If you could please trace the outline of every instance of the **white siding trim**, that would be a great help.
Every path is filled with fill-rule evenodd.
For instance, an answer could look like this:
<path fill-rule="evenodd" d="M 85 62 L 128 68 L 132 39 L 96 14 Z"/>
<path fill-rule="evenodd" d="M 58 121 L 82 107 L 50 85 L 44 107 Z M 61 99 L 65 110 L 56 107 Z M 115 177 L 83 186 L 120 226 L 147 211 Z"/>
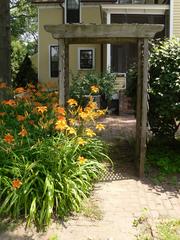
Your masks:
<path fill-rule="evenodd" d="M 174 21 L 174 14 L 173 16 L 174 12 L 174 0 L 171 0 L 170 3 L 170 38 L 174 37 L 173 36 L 173 32 L 174 28 L 173 29 Z"/>
<path fill-rule="evenodd" d="M 107 44 L 107 56 L 106 69 L 108 73 L 111 69 L 111 44 Z M 106 19 L 107 22 L 105 23 L 110 24 L 111 24 L 111 15 L 108 11 L 107 16 L 107 21 Z"/>

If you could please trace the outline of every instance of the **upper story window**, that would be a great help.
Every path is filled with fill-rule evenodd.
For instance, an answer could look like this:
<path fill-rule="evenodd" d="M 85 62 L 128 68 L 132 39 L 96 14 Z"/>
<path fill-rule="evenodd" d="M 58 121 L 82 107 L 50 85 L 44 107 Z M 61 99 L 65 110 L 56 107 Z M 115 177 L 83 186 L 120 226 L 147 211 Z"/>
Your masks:
<path fill-rule="evenodd" d="M 80 23 L 80 0 L 66 0 L 66 23 Z"/>
<path fill-rule="evenodd" d="M 93 48 L 78 48 L 78 69 L 81 70 L 90 70 L 94 69 L 95 65 L 95 49 Z"/>
<path fill-rule="evenodd" d="M 57 78 L 59 74 L 59 49 L 57 45 L 51 45 L 49 50 L 50 64 L 50 77 L 53 78 Z"/>

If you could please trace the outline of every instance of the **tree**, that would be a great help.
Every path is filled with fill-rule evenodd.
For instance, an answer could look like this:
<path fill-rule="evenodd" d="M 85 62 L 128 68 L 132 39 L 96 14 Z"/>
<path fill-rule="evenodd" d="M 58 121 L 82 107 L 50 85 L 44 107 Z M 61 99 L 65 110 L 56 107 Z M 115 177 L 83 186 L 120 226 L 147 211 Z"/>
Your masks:
<path fill-rule="evenodd" d="M 9 86 L 10 82 L 10 7 L 9 3 L 11 3 L 7 0 L 1 0 L 0 3 L 0 82 L 3 82 L 8 84 Z M 1 90 L 0 94 L 0 98 L 2 98 L 4 94 L 5 93 Z"/>

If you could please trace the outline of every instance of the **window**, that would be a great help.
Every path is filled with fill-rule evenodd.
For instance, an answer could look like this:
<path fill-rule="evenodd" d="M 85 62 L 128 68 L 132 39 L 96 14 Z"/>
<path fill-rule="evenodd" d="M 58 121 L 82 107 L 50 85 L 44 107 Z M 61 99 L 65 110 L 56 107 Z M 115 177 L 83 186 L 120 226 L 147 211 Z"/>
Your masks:
<path fill-rule="evenodd" d="M 57 78 L 59 75 L 59 49 L 57 45 L 51 45 L 50 48 L 50 77 L 55 78 Z"/>
<path fill-rule="evenodd" d="M 80 23 L 80 0 L 66 0 L 66 23 Z"/>
<path fill-rule="evenodd" d="M 84 68 L 84 70 L 93 69 L 95 66 L 95 55 L 94 57 L 95 49 L 93 48 L 79 48 L 78 51 L 78 68 L 83 70 Z"/>

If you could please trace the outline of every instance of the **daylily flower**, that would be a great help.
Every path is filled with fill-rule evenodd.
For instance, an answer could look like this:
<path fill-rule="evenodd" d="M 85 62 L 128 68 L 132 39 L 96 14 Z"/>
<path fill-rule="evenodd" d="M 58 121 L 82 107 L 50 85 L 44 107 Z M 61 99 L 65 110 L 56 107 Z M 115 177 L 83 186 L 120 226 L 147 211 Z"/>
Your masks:
<path fill-rule="evenodd" d="M 102 124 L 97 124 L 96 127 L 96 129 L 100 131 L 105 129 L 104 125 Z"/>
<path fill-rule="evenodd" d="M 86 143 L 86 142 L 83 138 L 79 137 L 77 140 L 77 143 L 80 145 L 84 146 Z"/>
<path fill-rule="evenodd" d="M 17 94 L 20 94 L 25 92 L 25 89 L 23 87 L 20 87 L 16 88 L 14 92 Z"/>
<path fill-rule="evenodd" d="M 74 135 L 72 134 L 76 135 L 77 133 L 76 134 L 76 129 L 72 127 L 67 127 L 67 129 L 68 133 Z"/>
<path fill-rule="evenodd" d="M 87 136 L 91 137 L 96 136 L 96 134 L 92 129 L 88 128 L 85 130 Z"/>
<path fill-rule="evenodd" d="M 66 102 L 71 106 L 73 106 L 73 105 L 77 106 L 78 104 L 76 100 L 74 99 L 70 99 Z"/>
<path fill-rule="evenodd" d="M 85 163 L 87 159 L 82 156 L 80 156 L 79 155 L 78 160 L 81 165 Z"/>
<path fill-rule="evenodd" d="M 19 189 L 21 187 L 22 183 L 19 179 L 16 179 L 12 181 L 12 187 L 16 189 Z"/>
<path fill-rule="evenodd" d="M 59 114 L 63 115 L 64 116 L 65 115 L 65 111 L 63 107 L 57 107 L 55 110 L 56 113 Z"/>
<path fill-rule="evenodd" d="M 28 135 L 28 133 L 26 129 L 22 127 L 22 129 L 19 133 L 18 135 L 22 137 L 24 137 Z"/>
<path fill-rule="evenodd" d="M 91 85 L 91 92 L 94 93 L 98 93 L 99 92 L 99 88 L 97 86 L 93 85 L 92 87 Z"/>
<path fill-rule="evenodd" d="M 67 124 L 66 120 L 65 119 L 63 120 L 58 120 L 55 124 L 55 129 L 58 130 L 64 130 L 68 127 Z"/>
<path fill-rule="evenodd" d="M 3 82 L 0 82 L 0 89 L 2 89 L 7 88 L 7 84 Z"/>
<path fill-rule="evenodd" d="M 39 106 L 38 108 L 37 106 L 37 111 L 42 114 L 45 112 L 47 112 L 47 106 Z"/>
<path fill-rule="evenodd" d="M 8 100 L 4 100 L 2 103 L 5 105 L 14 106 L 16 106 L 16 102 L 12 99 Z"/>
<path fill-rule="evenodd" d="M 6 115 L 6 113 L 4 112 L 0 112 L 0 116 L 2 116 L 2 117 Z"/>
<path fill-rule="evenodd" d="M 17 115 L 17 117 L 16 117 L 19 122 L 23 121 L 27 118 L 25 116 L 21 115 Z"/>
<path fill-rule="evenodd" d="M 10 144 L 11 143 L 14 141 L 14 137 L 9 133 L 4 136 L 4 141 Z"/>

